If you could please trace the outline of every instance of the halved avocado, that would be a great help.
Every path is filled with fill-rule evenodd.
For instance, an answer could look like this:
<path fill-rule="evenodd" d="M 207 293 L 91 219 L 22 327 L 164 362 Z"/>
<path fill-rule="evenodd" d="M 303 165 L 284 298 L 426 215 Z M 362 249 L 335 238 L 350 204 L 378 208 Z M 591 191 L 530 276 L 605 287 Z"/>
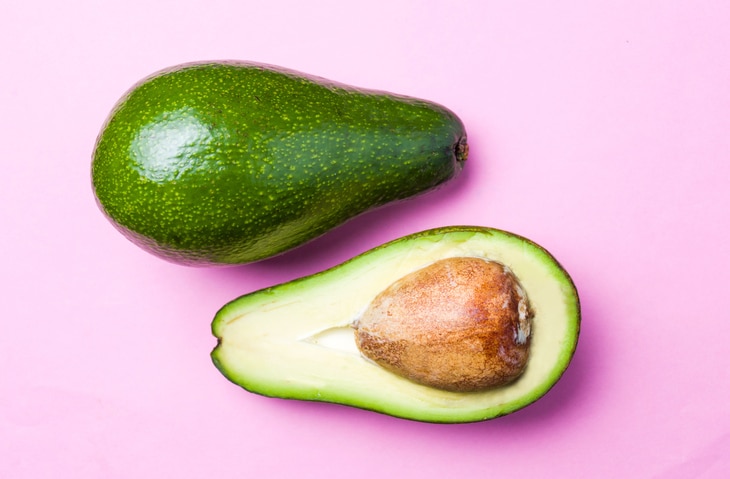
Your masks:
<path fill-rule="evenodd" d="M 577 291 L 570 277 L 553 256 L 540 246 L 524 238 L 501 230 L 472 226 L 455 226 L 429 230 L 400 238 L 373 249 L 328 270 L 245 295 L 228 303 L 215 316 L 211 329 L 219 341 L 212 353 L 214 364 L 228 379 L 251 392 L 273 397 L 330 402 L 362 408 L 398 417 L 426 422 L 457 423 L 481 421 L 508 414 L 536 401 L 556 383 L 567 367 L 575 351 L 580 329 L 580 306 Z M 418 384 L 386 370 L 360 353 L 355 342 L 354 326 L 360 316 L 379 293 L 404 276 L 442 259 L 452 257 L 477 257 L 501 263 L 515 275 L 529 299 L 533 311 L 529 358 L 522 375 L 507 385 L 475 392 L 452 392 Z"/>

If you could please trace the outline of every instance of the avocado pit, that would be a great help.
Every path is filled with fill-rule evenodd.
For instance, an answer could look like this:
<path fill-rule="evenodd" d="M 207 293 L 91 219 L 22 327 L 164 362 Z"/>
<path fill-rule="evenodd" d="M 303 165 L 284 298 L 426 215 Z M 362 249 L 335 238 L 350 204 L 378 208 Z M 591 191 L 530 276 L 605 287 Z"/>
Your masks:
<path fill-rule="evenodd" d="M 527 296 L 514 274 L 501 263 L 474 257 L 452 257 L 437 261 L 399 279 L 378 294 L 354 324 L 356 344 L 362 354 L 382 367 L 411 381 L 437 389 L 459 392 L 473 392 L 506 385 L 520 376 L 527 365 L 529 354 L 532 313 Z"/>

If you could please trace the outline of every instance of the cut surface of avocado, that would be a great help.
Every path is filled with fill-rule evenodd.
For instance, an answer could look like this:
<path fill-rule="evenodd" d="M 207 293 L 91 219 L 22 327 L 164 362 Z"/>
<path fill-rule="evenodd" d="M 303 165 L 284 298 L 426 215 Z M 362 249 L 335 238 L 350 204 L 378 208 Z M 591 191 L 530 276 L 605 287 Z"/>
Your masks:
<path fill-rule="evenodd" d="M 545 249 L 522 237 L 496 229 L 470 226 L 455 226 L 426 231 L 401 238 L 364 253 L 329 270 L 245 295 L 228 303 L 216 315 L 211 329 L 219 342 L 211 354 L 215 365 L 228 379 L 249 391 L 266 396 L 337 403 L 366 409 L 398 417 L 428 422 L 452 423 L 473 422 L 505 415 L 532 403 L 545 394 L 558 380 L 569 364 L 576 347 L 580 324 L 580 307 L 577 291 L 569 275 Z M 377 295 L 399 279 L 439 260 L 454 257 L 475 257 L 502 263 L 516 276 L 529 299 L 533 313 L 529 358 L 522 374 L 508 385 L 476 392 L 452 392 L 421 385 L 388 371 L 362 355 L 356 344 L 353 325 Z"/>

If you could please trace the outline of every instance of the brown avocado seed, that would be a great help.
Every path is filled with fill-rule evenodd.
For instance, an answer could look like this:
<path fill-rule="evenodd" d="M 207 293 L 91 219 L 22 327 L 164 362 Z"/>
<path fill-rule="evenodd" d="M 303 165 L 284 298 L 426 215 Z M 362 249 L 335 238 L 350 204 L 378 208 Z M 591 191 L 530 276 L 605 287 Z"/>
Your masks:
<path fill-rule="evenodd" d="M 532 313 L 525 293 L 514 274 L 501 263 L 473 257 L 454 257 L 437 261 L 398 280 L 376 296 L 364 313 L 354 324 L 357 347 L 364 356 L 390 371 L 417 383 L 438 389 L 460 392 L 477 391 L 504 385 L 516 379 L 523 371 L 528 361 Z"/>

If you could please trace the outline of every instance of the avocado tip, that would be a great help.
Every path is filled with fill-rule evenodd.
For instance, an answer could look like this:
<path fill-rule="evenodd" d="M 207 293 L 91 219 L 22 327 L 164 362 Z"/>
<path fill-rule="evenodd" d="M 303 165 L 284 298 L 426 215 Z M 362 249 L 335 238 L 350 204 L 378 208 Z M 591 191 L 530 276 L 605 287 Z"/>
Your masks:
<path fill-rule="evenodd" d="M 464 135 L 455 146 L 455 155 L 458 162 L 461 163 L 465 162 L 467 160 L 469 153 L 469 146 L 466 138 Z"/>

